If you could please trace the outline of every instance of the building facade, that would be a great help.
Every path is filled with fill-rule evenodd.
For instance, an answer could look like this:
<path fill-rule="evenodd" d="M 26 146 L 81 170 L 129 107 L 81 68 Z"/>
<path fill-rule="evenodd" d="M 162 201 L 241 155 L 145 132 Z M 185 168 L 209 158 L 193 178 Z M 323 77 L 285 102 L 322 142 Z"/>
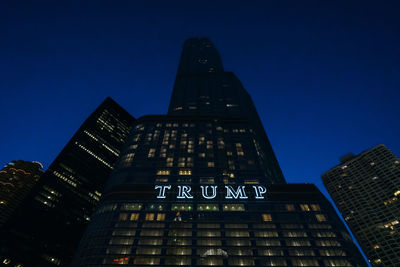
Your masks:
<path fill-rule="evenodd" d="M 185 42 L 171 99 L 168 115 L 145 116 L 138 119 L 125 145 L 120 158 L 108 182 L 99 207 L 95 213 L 75 255 L 72 266 L 111 266 L 117 264 L 140 266 L 366 266 L 344 227 L 328 202 L 313 185 L 287 185 L 251 99 L 235 75 L 224 71 L 217 51 L 209 39 L 190 39 Z"/>
<path fill-rule="evenodd" d="M 351 154 L 342 158 L 340 164 L 322 175 L 322 179 L 324 184 L 346 222 L 356 238 L 362 249 L 373 266 L 400 266 L 400 236 L 399 232 L 400 228 L 400 203 L 398 199 L 400 194 L 400 160 L 388 149 L 383 145 L 379 145 L 356 156 Z"/>
<path fill-rule="evenodd" d="M 43 173 L 42 169 L 43 167 L 41 163 L 18 160 L 19 161 L 12 161 L 5 166 L 0 172 L 0 227 L 10 218 L 15 210 L 22 202 L 39 179 Z"/>
<path fill-rule="evenodd" d="M 106 181 L 112 170 L 119 156 L 121 147 L 135 120 L 111 98 L 107 98 L 86 120 L 36 184 L 24 202 L 12 215 L 5 225 L 1 228 L 0 253 L 1 261 L 9 262 L 11 266 L 64 266 L 68 265 L 91 216 L 98 203 Z"/>

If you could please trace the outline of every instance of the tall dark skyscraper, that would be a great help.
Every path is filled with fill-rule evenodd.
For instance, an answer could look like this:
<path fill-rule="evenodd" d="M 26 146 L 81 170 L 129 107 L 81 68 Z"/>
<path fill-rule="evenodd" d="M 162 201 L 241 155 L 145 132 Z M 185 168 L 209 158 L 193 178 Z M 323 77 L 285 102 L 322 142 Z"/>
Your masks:
<path fill-rule="evenodd" d="M 82 125 L 55 160 L 42 176 L 25 201 L 12 215 L 1 229 L 0 248 L 1 261 L 13 266 L 47 266 L 68 265 L 90 217 L 100 198 L 106 181 L 112 170 L 119 156 L 121 147 L 132 126 L 134 119 L 116 103 L 108 97 Z"/>
<path fill-rule="evenodd" d="M 115 169 L 108 182 L 101 201 L 75 255 L 72 266 L 111 266 L 117 264 L 140 266 L 366 266 L 343 225 L 329 203 L 314 185 L 290 185 L 286 184 L 251 99 L 237 78 L 231 73 L 223 71 L 222 64 L 217 51 L 208 39 L 190 39 L 185 42 L 169 109 L 168 115 L 145 116 L 138 119 L 125 145 Z"/>
<path fill-rule="evenodd" d="M 322 179 L 324 184 L 335 203 L 360 245 L 370 262 L 374 266 L 400 266 L 400 203 L 398 199 L 400 198 L 400 160 L 388 149 L 383 145 L 379 145 L 356 156 L 351 154 L 341 159 L 342 163 L 322 175 Z"/>

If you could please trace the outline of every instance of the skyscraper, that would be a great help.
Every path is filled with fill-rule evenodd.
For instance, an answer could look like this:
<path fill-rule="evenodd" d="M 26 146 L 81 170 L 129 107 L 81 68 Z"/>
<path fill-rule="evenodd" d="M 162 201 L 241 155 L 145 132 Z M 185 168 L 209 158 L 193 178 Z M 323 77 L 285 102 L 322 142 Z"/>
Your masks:
<path fill-rule="evenodd" d="M 13 266 L 53 266 L 60 265 L 64 266 L 68 264 L 94 209 L 98 202 L 106 180 L 113 169 L 115 163 L 119 156 L 121 147 L 135 120 L 111 98 L 107 98 L 89 117 L 82 125 L 40 179 L 24 202 L 12 215 L 1 229 L 0 248 L 1 261 L 7 262 Z"/>
<path fill-rule="evenodd" d="M 224 71 L 217 51 L 209 40 L 193 38 L 185 42 L 171 99 L 168 115 L 145 116 L 138 119 L 125 145 L 115 169 L 108 182 L 101 201 L 83 238 L 73 261 L 73 266 L 110 266 L 116 264 L 140 266 L 309 266 L 366 266 L 341 222 L 329 203 L 314 185 L 287 185 L 285 181 L 251 99 L 234 74 Z"/>
<path fill-rule="evenodd" d="M 392 152 L 383 145 L 379 145 L 371 149 L 363 152 L 357 156 L 350 154 L 341 159 L 341 164 L 333 168 L 322 175 L 322 179 L 324 184 L 335 203 L 360 245 L 370 262 L 374 266 L 400 266 L 400 203 L 398 199 L 400 194 L 400 161 Z"/>
<path fill-rule="evenodd" d="M 5 166 L 0 172 L 0 228 L 5 223 L 25 198 L 39 179 L 42 174 L 42 164 L 38 162 L 32 162 L 19 160 L 17 161 L 12 161 Z"/>

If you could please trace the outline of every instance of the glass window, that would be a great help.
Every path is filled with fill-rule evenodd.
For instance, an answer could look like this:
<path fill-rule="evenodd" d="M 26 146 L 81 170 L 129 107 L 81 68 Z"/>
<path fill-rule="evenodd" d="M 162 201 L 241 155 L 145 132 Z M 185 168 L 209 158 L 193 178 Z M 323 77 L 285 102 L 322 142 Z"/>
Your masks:
<path fill-rule="evenodd" d="M 142 206 L 142 204 L 140 203 L 123 203 L 125 204 L 121 204 L 121 208 L 119 209 L 126 211 L 137 211 L 141 210 Z"/>
<path fill-rule="evenodd" d="M 292 265 L 295 266 L 320 266 L 317 260 L 313 259 L 292 259 L 291 262 L 292 260 Z"/>
<path fill-rule="evenodd" d="M 151 238 L 147 239 L 140 239 L 138 244 L 141 245 L 161 245 L 162 243 L 162 239 L 156 239 Z"/>
<path fill-rule="evenodd" d="M 286 204 L 286 210 L 289 211 L 295 211 L 295 206 L 292 204 Z"/>
<path fill-rule="evenodd" d="M 178 238 L 172 238 L 168 240 L 168 245 L 181 246 L 187 246 L 192 244 L 192 241 L 190 239 Z"/>
<path fill-rule="evenodd" d="M 252 256 L 253 254 L 253 253 L 251 249 L 243 248 L 230 248 L 228 251 L 228 255 L 246 256 Z"/>
<path fill-rule="evenodd" d="M 142 229 L 140 235 L 141 236 L 152 236 L 150 237 L 157 236 L 163 236 L 164 232 L 163 230 L 149 229 Z"/>
<path fill-rule="evenodd" d="M 193 206 L 189 204 L 172 204 L 171 210 L 174 211 L 191 211 L 193 210 Z"/>
<path fill-rule="evenodd" d="M 276 227 L 276 225 L 274 224 L 255 224 L 254 223 L 253 228 L 258 229 L 256 228 L 261 229 L 275 229 Z"/>
<path fill-rule="evenodd" d="M 229 230 L 225 231 L 225 236 L 228 237 L 248 237 L 250 236 L 248 231 L 238 231 L 240 230 L 234 231 Z"/>
<path fill-rule="evenodd" d="M 224 204 L 223 206 L 223 210 L 226 211 L 245 211 L 244 204 Z"/>
<path fill-rule="evenodd" d="M 232 257 L 234 258 L 228 258 L 228 263 L 229 265 L 238 266 L 254 266 L 254 260 L 252 258 L 248 258 L 236 257 L 238 258 Z"/>
<path fill-rule="evenodd" d="M 207 257 L 199 259 L 198 258 L 197 263 L 198 265 L 213 266 L 219 266 L 223 265 L 223 259 L 222 259 L 219 257 Z"/>
<path fill-rule="evenodd" d="M 315 254 L 313 250 L 309 249 L 289 249 L 289 255 L 292 256 L 315 256 Z"/>
<path fill-rule="evenodd" d="M 311 211 L 311 210 L 308 204 L 301 204 L 300 207 L 302 211 Z"/>
<path fill-rule="evenodd" d="M 310 242 L 307 240 L 286 240 L 287 247 L 288 246 L 311 246 Z"/>
<path fill-rule="evenodd" d="M 161 253 L 161 248 L 157 248 L 149 247 L 151 248 L 145 247 L 138 247 L 136 250 L 136 254 L 139 255 L 160 255 Z"/>
<path fill-rule="evenodd" d="M 131 248 L 129 247 L 109 247 L 108 249 L 107 247 L 106 253 L 109 254 L 119 254 L 123 255 L 130 254 L 131 252 Z"/>
<path fill-rule="evenodd" d="M 134 239 L 132 238 L 116 237 L 114 237 L 110 239 L 109 244 L 112 245 L 131 245 L 133 243 Z"/>
<path fill-rule="evenodd" d="M 142 224 L 142 227 L 145 228 L 164 228 L 165 226 L 165 224 L 164 223 L 150 222 L 146 222 Z"/>
<path fill-rule="evenodd" d="M 135 265 L 159 265 L 160 261 L 160 259 L 159 258 L 149 257 L 135 257 L 134 262 Z"/>
<path fill-rule="evenodd" d="M 197 209 L 199 211 L 218 211 L 219 209 L 218 204 L 198 204 Z"/>
<path fill-rule="evenodd" d="M 266 259 L 264 264 L 262 265 L 269 266 L 287 266 L 287 264 L 286 260 L 282 259 Z"/>
<path fill-rule="evenodd" d="M 130 221 L 137 221 L 139 218 L 139 213 L 132 213 L 130 216 Z"/>
<path fill-rule="evenodd" d="M 146 213 L 145 218 L 146 221 L 150 221 L 154 220 L 154 213 Z"/>
<path fill-rule="evenodd" d="M 228 246 L 250 246 L 251 244 L 249 239 L 227 239 L 226 242 Z"/>
<path fill-rule="evenodd" d="M 315 242 L 317 246 L 338 246 L 338 247 L 342 245 L 337 241 L 335 240 L 316 240 Z"/>
<path fill-rule="evenodd" d="M 197 241 L 197 245 L 202 246 L 221 246 L 221 240 L 219 239 L 198 239 Z"/>
<path fill-rule="evenodd" d="M 114 230 L 112 234 L 114 236 L 134 236 L 136 232 L 135 230 L 131 230 L 117 229 L 118 230 Z"/>
<path fill-rule="evenodd" d="M 313 211 L 320 211 L 321 210 L 319 205 L 317 204 L 311 204 L 311 207 Z"/>
<path fill-rule="evenodd" d="M 282 250 L 276 249 L 259 249 L 258 252 L 259 255 L 264 256 L 283 256 L 284 254 Z"/>
<path fill-rule="evenodd" d="M 277 239 L 257 239 L 256 241 L 256 245 L 259 246 L 268 246 L 266 247 L 273 246 L 280 246 L 281 244 L 279 240 Z"/>
<path fill-rule="evenodd" d="M 333 232 L 325 231 L 327 232 L 313 232 L 313 236 L 316 237 L 336 237 L 336 234 Z"/>
<path fill-rule="evenodd" d="M 156 220 L 159 221 L 164 221 L 166 216 L 164 213 L 158 213 L 157 216 Z"/>
<path fill-rule="evenodd" d="M 346 253 L 343 251 L 339 249 L 320 249 L 319 252 L 321 256 L 346 256 Z"/>
<path fill-rule="evenodd" d="M 274 231 L 254 231 L 254 236 L 257 237 L 278 237 L 278 233 Z"/>
<path fill-rule="evenodd" d="M 263 221 L 272 221 L 272 217 L 271 214 L 262 214 L 262 217 Z"/>
<path fill-rule="evenodd" d="M 307 237 L 307 233 L 305 232 L 295 231 L 292 231 L 288 232 L 283 232 L 283 236 L 286 237 Z"/>
<path fill-rule="evenodd" d="M 246 224 L 225 224 L 225 228 L 229 228 L 240 229 L 240 228 L 247 229 L 248 227 L 248 225 Z"/>
<path fill-rule="evenodd" d="M 316 216 L 315 214 L 316 218 L 319 222 L 323 222 L 327 221 L 325 216 L 322 214 L 316 214 Z"/>
<path fill-rule="evenodd" d="M 200 237 L 219 237 L 221 236 L 221 232 L 216 230 L 198 230 L 197 232 L 197 236 Z"/>
<path fill-rule="evenodd" d="M 167 255 L 191 255 L 192 250 L 189 248 L 177 247 L 179 248 L 168 248 L 166 252 Z"/>
<path fill-rule="evenodd" d="M 352 266 L 347 260 L 341 259 L 333 259 L 331 260 L 324 260 L 325 267 L 326 266 Z"/>
<path fill-rule="evenodd" d="M 192 236 L 192 232 L 191 230 L 181 229 L 173 229 L 169 231 L 169 236 Z"/>
<path fill-rule="evenodd" d="M 197 226 L 197 228 L 220 228 L 220 224 L 212 224 L 208 223 L 208 224 L 203 223 L 199 223 Z"/>

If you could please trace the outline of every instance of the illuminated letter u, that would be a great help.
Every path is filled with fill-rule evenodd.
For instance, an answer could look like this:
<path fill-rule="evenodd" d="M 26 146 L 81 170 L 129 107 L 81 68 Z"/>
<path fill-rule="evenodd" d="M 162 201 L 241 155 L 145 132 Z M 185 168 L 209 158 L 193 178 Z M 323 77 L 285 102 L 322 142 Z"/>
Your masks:
<path fill-rule="evenodd" d="M 212 199 L 216 197 L 216 194 L 217 186 L 207 186 L 209 185 L 205 186 L 201 185 L 202 195 L 204 198 L 208 199 Z M 212 191 L 212 195 L 208 195 L 208 187 L 211 187 Z"/>

